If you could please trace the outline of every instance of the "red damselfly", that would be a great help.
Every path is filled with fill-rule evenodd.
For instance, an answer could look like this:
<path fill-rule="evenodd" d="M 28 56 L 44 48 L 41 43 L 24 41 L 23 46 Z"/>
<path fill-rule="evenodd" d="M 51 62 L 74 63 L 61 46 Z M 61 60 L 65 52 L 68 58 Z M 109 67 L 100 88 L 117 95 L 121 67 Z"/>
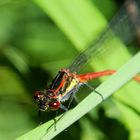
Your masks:
<path fill-rule="evenodd" d="M 36 91 L 34 97 L 38 104 L 39 110 L 44 111 L 48 110 L 54 111 L 60 109 L 67 111 L 68 107 L 65 107 L 63 103 L 69 100 L 70 104 L 73 98 L 73 97 L 78 90 L 81 85 L 87 85 L 87 81 L 104 76 L 111 75 L 115 73 L 117 71 L 113 70 L 107 70 L 99 72 L 94 72 L 83 74 L 78 75 L 77 73 L 86 63 L 90 58 L 100 53 L 101 48 L 103 48 L 106 41 L 110 40 L 113 36 L 117 37 L 127 45 L 129 43 L 137 36 L 137 32 L 136 31 L 139 23 L 134 23 L 134 22 L 131 17 L 131 14 L 125 9 L 126 5 L 124 5 L 114 18 L 112 20 L 109 25 L 104 31 L 99 38 L 84 51 L 81 53 L 79 55 L 69 67 L 65 69 L 60 70 L 52 82 L 50 86 L 42 91 Z M 139 13 L 140 12 L 137 7 L 139 4 L 135 1 L 134 1 L 136 5 L 135 5 L 137 9 L 137 18 L 140 18 Z M 136 76 L 134 79 L 140 82 L 140 77 Z M 100 96 L 102 96 L 101 94 L 97 92 Z"/>

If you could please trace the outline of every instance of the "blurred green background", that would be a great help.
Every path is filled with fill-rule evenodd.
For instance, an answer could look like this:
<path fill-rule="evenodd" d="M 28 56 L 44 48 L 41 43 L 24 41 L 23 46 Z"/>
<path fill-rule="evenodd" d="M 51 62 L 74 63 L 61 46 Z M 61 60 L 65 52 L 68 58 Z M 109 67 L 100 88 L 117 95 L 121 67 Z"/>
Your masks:
<path fill-rule="evenodd" d="M 91 41 L 97 38 L 114 14 L 119 9 L 121 2 L 113 0 L 86 0 L 74 0 L 70 1 L 62 0 L 46 0 L 45 2 L 42 0 L 34 0 L 30 1 L 24 0 L 6 0 L 4 1 L 0 1 L 0 139 L 7 140 L 12 140 L 31 130 L 39 125 L 38 109 L 33 98 L 34 92 L 47 87 L 59 69 L 67 67 L 79 52 L 89 45 Z M 140 105 L 139 100 L 140 87 L 136 82 L 132 81 L 124 89 L 119 92 L 125 93 L 122 95 L 118 93 L 113 99 L 109 99 L 100 106 L 96 108 L 65 131 L 56 137 L 55 140 L 63 139 L 84 140 L 90 140 L 94 139 L 103 140 L 128 140 L 126 139 L 136 140 L 140 139 L 140 117 L 139 119 L 140 111 Z M 126 62 L 138 49 L 133 46 L 127 48 L 121 46 L 121 49 L 125 50 L 122 54 L 122 50 L 115 48 L 107 53 L 103 53 L 100 60 L 100 57 L 96 58 L 96 63 L 98 59 L 98 63 L 87 67 L 84 71 L 89 72 L 95 70 L 100 70 L 112 68 L 118 68 Z M 51 112 L 49 113 L 42 113 L 41 117 L 41 121 L 45 122 L 55 116 L 55 112 Z M 123 56 L 124 60 L 116 59 L 109 56 L 112 51 Z M 100 62 L 105 58 L 112 59 L 112 62 Z M 78 96 L 79 102 L 86 94 L 82 94 Z M 94 85 L 97 86 L 101 81 L 95 79 Z M 87 88 L 83 88 L 78 92 L 87 92 Z"/>

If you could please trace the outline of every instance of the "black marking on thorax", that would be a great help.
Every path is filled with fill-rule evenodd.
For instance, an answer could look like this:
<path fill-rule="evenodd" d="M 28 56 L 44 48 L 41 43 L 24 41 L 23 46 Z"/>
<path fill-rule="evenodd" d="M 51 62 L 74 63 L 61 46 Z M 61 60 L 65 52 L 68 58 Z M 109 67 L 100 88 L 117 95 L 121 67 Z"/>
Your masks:
<path fill-rule="evenodd" d="M 67 88 L 70 84 L 73 78 L 73 77 L 68 76 L 66 72 L 59 71 L 58 73 L 52 82 L 52 83 L 49 88 L 50 92 L 52 90 L 56 90 L 58 88 L 65 76 L 67 76 L 67 77 L 64 83 L 64 87 L 63 85 L 62 87 L 59 91 L 58 94 L 63 94 L 66 90 Z"/>
<path fill-rule="evenodd" d="M 59 71 L 58 73 L 52 82 L 52 83 L 49 88 L 51 91 L 53 89 L 54 90 L 58 88 L 62 81 L 64 76 L 66 73 L 64 72 Z"/>

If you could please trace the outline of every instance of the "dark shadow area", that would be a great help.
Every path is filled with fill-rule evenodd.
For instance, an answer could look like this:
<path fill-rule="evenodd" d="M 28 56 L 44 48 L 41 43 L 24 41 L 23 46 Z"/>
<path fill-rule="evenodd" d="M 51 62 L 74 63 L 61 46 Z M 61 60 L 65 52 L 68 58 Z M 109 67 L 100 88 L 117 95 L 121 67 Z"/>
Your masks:
<path fill-rule="evenodd" d="M 117 119 L 108 117 L 105 113 L 105 110 L 101 107 L 100 109 L 99 107 L 98 114 L 98 119 L 94 120 L 88 115 L 87 116 L 91 123 L 93 124 L 104 134 L 105 138 L 102 140 L 128 140 L 129 138 L 129 132 L 125 126 L 119 121 Z M 119 135 L 116 135 L 117 134 Z"/>
<path fill-rule="evenodd" d="M 62 140 L 60 139 L 73 140 L 80 140 L 81 138 L 81 128 L 79 122 L 78 121 L 73 124 L 68 128 L 61 133 L 53 139 L 56 140 L 60 140 L 58 139 Z"/>

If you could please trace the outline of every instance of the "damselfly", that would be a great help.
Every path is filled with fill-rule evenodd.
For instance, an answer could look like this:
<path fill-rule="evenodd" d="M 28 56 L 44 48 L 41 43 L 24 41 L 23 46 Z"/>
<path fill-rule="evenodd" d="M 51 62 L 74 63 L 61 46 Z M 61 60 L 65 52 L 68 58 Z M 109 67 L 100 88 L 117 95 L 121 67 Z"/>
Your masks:
<path fill-rule="evenodd" d="M 132 18 L 131 12 L 132 9 L 127 6 L 127 7 L 130 11 L 126 10 L 126 5 L 124 5 L 114 18 L 112 20 L 109 25 L 104 31 L 97 41 L 92 44 L 86 50 L 81 53 L 80 54 L 70 66 L 69 68 L 64 69 L 60 70 L 52 82 L 50 86 L 42 91 L 36 91 L 34 97 L 38 104 L 39 110 L 43 111 L 50 110 L 54 111 L 60 109 L 62 109 L 66 111 L 68 108 L 64 106 L 64 104 L 63 103 L 69 100 L 71 101 L 81 85 L 86 85 L 89 80 L 93 80 L 93 79 L 108 75 L 112 75 L 117 71 L 113 70 L 107 70 L 99 72 L 93 72 L 85 74 L 82 74 L 78 75 L 77 73 L 81 68 L 91 57 L 96 55 L 96 54 L 100 53 L 100 49 L 104 46 L 104 43 L 108 40 L 112 38 L 112 36 L 116 36 L 126 44 L 130 43 L 137 35 L 136 29 L 137 30 L 139 23 L 140 22 L 135 22 Z M 140 10 L 138 9 L 139 5 L 138 1 L 132 1 L 135 3 L 133 3 L 136 9 L 137 9 L 137 13 L 136 14 L 138 19 L 140 18 L 139 13 L 140 15 Z M 135 77 L 135 80 L 140 81 L 140 77 L 136 76 L 138 77 Z M 101 94 L 97 92 L 99 95 Z"/>

